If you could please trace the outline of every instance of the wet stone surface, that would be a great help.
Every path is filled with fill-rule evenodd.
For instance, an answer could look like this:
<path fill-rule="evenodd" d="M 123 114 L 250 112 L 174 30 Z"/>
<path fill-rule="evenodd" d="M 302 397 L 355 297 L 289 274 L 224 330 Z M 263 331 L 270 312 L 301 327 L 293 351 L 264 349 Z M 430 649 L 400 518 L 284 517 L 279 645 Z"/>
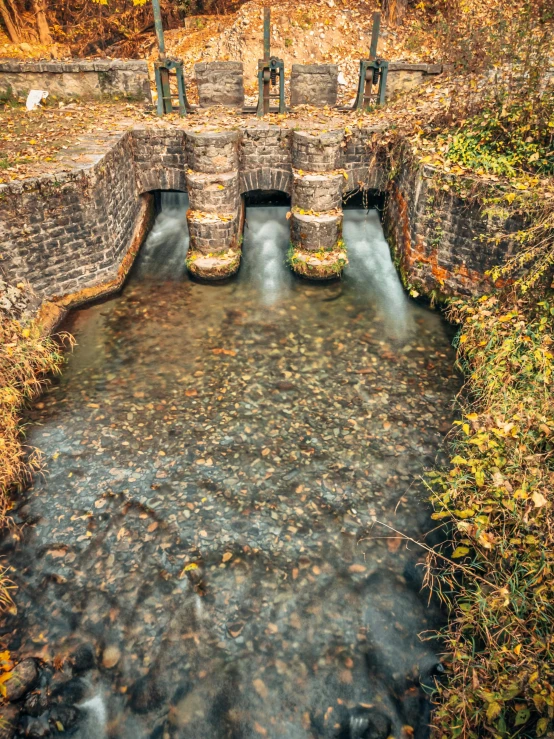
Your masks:
<path fill-rule="evenodd" d="M 79 342 L 61 379 L 32 410 L 29 442 L 43 450 L 48 473 L 36 479 L 20 514 L 29 522 L 17 553 L 9 555 L 18 573 L 18 615 L 6 626 L 4 642 L 24 655 L 47 658 L 72 654 L 73 675 L 84 673 L 84 689 L 65 701 L 80 706 L 76 736 L 220 738 L 227 737 L 426 737 L 428 710 L 420 683 L 430 684 L 437 660 L 432 644 L 417 637 L 440 619 L 421 591 L 421 552 L 374 522 L 383 521 L 413 537 L 433 528 L 421 498 L 420 473 L 434 462 L 450 422 L 453 397 L 458 388 L 449 336 L 439 316 L 408 301 L 402 294 L 374 218 L 371 232 L 379 243 L 354 248 L 344 282 L 319 286 L 292 279 L 283 263 L 287 244 L 271 243 L 272 224 L 286 235 L 285 207 L 259 219 L 248 213 L 251 234 L 244 241 L 245 262 L 236 280 L 215 286 L 135 275 L 119 297 L 73 313 L 67 326 Z M 275 249 L 283 251 L 275 269 L 281 277 L 267 291 L 265 267 Z M 356 236 L 345 217 L 345 238 Z M 158 257 L 163 259 L 163 240 L 157 239 Z M 363 278 L 368 264 L 375 276 Z"/>

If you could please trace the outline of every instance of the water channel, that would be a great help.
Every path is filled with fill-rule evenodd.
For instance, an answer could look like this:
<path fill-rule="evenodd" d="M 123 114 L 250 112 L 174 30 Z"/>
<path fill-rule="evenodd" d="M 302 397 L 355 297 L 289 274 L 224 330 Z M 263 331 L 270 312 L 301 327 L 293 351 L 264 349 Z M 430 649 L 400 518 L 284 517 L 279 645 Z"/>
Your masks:
<path fill-rule="evenodd" d="M 243 264 L 237 278 L 223 284 L 201 284 L 188 279 L 184 265 L 187 246 L 185 195 L 162 194 L 162 209 L 123 291 L 106 302 L 74 311 L 65 326 L 78 340 L 63 374 L 30 412 L 29 442 L 43 451 L 47 472 L 37 477 L 17 515 L 27 522 L 21 544 L 10 557 L 18 573 L 18 616 L 13 616 L 6 647 L 50 660 L 76 652 L 92 657 L 76 678 L 56 677 L 63 700 L 81 707 L 75 737 L 223 739 L 342 737 L 374 739 L 428 736 L 429 704 L 421 685 L 431 685 L 439 646 L 418 636 L 438 623 L 441 617 L 420 590 L 422 552 L 377 522 L 416 538 L 432 528 L 422 497 L 421 473 L 434 463 L 451 420 L 453 398 L 459 387 L 449 330 L 439 315 L 404 295 L 375 211 L 346 210 L 344 233 L 351 261 L 341 282 L 316 284 L 294 278 L 285 264 L 289 232 L 285 206 L 248 207 Z"/>

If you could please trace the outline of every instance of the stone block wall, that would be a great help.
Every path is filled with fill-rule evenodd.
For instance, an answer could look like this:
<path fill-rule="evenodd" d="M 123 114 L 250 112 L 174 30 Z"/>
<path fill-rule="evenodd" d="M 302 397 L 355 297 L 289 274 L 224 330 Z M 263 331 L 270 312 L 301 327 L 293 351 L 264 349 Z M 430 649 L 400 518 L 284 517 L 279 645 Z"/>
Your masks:
<path fill-rule="evenodd" d="M 294 131 L 292 152 L 294 168 L 309 172 L 333 171 L 344 167 L 344 151 L 342 146 L 344 139 L 344 130 L 313 135 L 305 131 Z"/>
<path fill-rule="evenodd" d="M 443 68 L 441 64 L 415 64 L 400 62 L 391 62 L 389 65 L 389 71 L 387 81 L 386 100 L 393 100 L 402 94 L 407 92 L 424 84 L 429 80 L 429 78 L 441 73 Z"/>
<path fill-rule="evenodd" d="M 381 133 L 384 127 L 380 125 L 361 128 L 354 127 L 345 135 L 344 166 L 347 175 L 344 185 L 344 192 L 355 190 L 361 187 L 367 189 L 385 191 L 388 181 L 388 167 L 385 157 L 380 156 L 374 157 L 373 138 Z"/>
<path fill-rule="evenodd" d="M 72 62 L 51 61 L 53 62 L 5 60 L 0 62 L 0 98 L 13 96 L 25 98 L 31 89 L 47 90 L 52 97 L 62 99 L 96 99 L 120 97 L 141 101 L 151 102 L 151 95 L 147 64 L 145 61 L 125 60 L 84 60 Z"/>
<path fill-rule="evenodd" d="M 456 195 L 457 181 L 452 174 L 447 181 L 428 165 L 421 165 L 406 151 L 403 166 L 389 183 L 387 158 L 368 144 L 375 129 L 310 134 L 260 123 L 258 127 L 232 131 L 196 133 L 181 129 L 140 128 L 107 137 L 98 154 L 86 157 L 87 165 L 74 164 L 80 151 L 91 151 L 98 137 L 94 134 L 75 153 L 67 152 L 65 162 L 73 170 L 0 186 L 0 267 L 10 282 L 28 280 L 42 298 L 50 299 L 114 283 L 137 249 L 152 212 L 150 191 L 161 189 L 188 191 L 190 202 L 188 217 L 191 240 L 187 263 L 192 273 L 215 280 L 234 273 L 240 264 L 243 209 L 241 194 L 253 189 L 280 190 L 291 194 L 291 267 L 299 273 L 318 280 L 339 275 L 347 261 L 342 236 L 342 194 L 357 187 L 356 176 L 365 186 L 386 191 L 385 231 L 406 281 L 424 293 L 475 294 L 491 288 L 485 272 L 503 260 L 513 247 L 508 241 L 492 244 L 483 239 L 499 230 L 509 231 L 508 224 L 491 221 L 480 206 Z"/>
<path fill-rule="evenodd" d="M 427 295 L 433 291 L 440 295 L 476 295 L 491 289 L 492 285 L 485 273 L 494 266 L 502 263 L 513 249 L 513 245 L 505 240 L 494 245 L 482 238 L 494 234 L 499 226 L 505 231 L 515 230 L 516 224 L 491 222 L 478 202 L 471 202 L 455 194 L 457 177 L 451 175 L 449 192 L 444 189 L 444 175 L 440 177 L 433 167 L 406 158 L 403 167 L 391 184 L 388 191 L 384 216 L 384 229 L 405 281 Z"/>
<path fill-rule="evenodd" d="M 245 128 L 242 133 L 239 147 L 240 189 L 241 193 L 253 190 L 279 190 L 291 195 L 292 183 L 292 159 L 291 148 L 292 132 L 288 129 L 282 129 L 276 126 L 261 126 L 257 128 Z"/>
<path fill-rule="evenodd" d="M 242 203 L 239 196 L 239 131 L 186 133 L 186 150 L 189 167 L 187 185 L 191 207 L 187 214 L 190 241 L 186 267 L 196 276 L 211 279 L 223 279 L 235 273 L 240 266 L 241 246 L 240 232 L 242 227 Z"/>
<path fill-rule="evenodd" d="M 115 279 L 128 250 L 139 246 L 142 236 L 137 236 L 145 227 L 151 216 L 150 201 L 139 197 L 134 168 L 128 164 L 132 159 L 131 134 L 124 134 L 97 165 L 61 175 L 53 175 L 0 186 L 0 242 L 2 246 L 2 268 L 12 281 L 28 281 L 42 299 L 49 299 L 70 294 Z"/>
<path fill-rule="evenodd" d="M 318 107 L 333 106 L 337 104 L 338 84 L 338 66 L 333 64 L 319 64 L 307 65 L 293 64 L 290 83 L 291 107 L 306 104 Z"/>
<path fill-rule="evenodd" d="M 342 236 L 342 194 L 345 180 L 343 171 L 337 171 L 344 166 L 345 130 L 341 130 L 315 135 L 298 131 L 293 131 L 292 150 L 294 174 L 292 200 L 291 236 L 292 251 L 290 257 L 291 268 L 298 273 L 312 279 L 327 279 L 339 276 L 347 262 Z"/>
<path fill-rule="evenodd" d="M 187 160 L 185 138 L 185 132 L 178 129 L 174 130 L 160 129 L 154 134 L 150 129 L 138 128 L 133 129 L 131 139 L 132 157 L 137 178 L 137 185 L 141 193 L 157 190 L 174 190 L 183 191 L 187 190 L 186 180 Z"/>
<path fill-rule="evenodd" d="M 208 107 L 218 105 L 241 109 L 244 105 L 244 85 L 243 66 L 242 62 L 226 61 L 196 63 L 194 68 L 200 107 Z"/>

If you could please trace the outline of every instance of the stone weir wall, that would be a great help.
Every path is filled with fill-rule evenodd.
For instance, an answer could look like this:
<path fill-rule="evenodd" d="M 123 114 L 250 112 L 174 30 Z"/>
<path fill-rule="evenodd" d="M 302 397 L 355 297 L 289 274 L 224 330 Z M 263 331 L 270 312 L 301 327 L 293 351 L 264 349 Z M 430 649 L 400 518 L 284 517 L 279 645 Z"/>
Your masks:
<path fill-rule="evenodd" d="M 46 90 L 53 99 L 97 99 L 118 97 L 147 102 L 151 102 L 151 95 L 147 63 L 143 61 L 127 60 L 83 60 L 71 62 L 52 61 L 48 62 L 34 61 L 2 60 L 0 64 L 0 98 L 26 97 L 31 89 Z"/>
<path fill-rule="evenodd" d="M 390 183 L 385 162 L 376 163 L 368 144 L 377 128 L 357 129 L 347 135 L 342 130 L 316 134 L 261 124 L 257 127 L 213 133 L 192 132 L 181 129 L 136 129 L 112 135 L 85 166 L 74 165 L 74 170 L 0 186 L 0 270 L 10 282 L 28 281 L 42 299 L 67 307 L 119 288 L 153 218 L 153 190 L 187 191 L 191 202 L 188 217 L 190 244 L 187 265 L 192 274 L 217 280 L 233 274 L 240 266 L 244 193 L 253 190 L 281 190 L 291 195 L 291 242 L 288 257 L 292 269 L 308 278 L 325 279 L 339 275 L 347 262 L 347 250 L 342 238 L 342 197 L 360 187 L 387 192 L 384 226 L 406 281 L 428 292 L 435 290 L 445 294 L 474 294 L 490 288 L 484 271 L 503 260 L 511 245 L 500 242 L 492 251 L 482 238 L 497 228 L 477 205 L 470 206 L 461 198 L 445 191 L 431 168 L 409 161 Z"/>

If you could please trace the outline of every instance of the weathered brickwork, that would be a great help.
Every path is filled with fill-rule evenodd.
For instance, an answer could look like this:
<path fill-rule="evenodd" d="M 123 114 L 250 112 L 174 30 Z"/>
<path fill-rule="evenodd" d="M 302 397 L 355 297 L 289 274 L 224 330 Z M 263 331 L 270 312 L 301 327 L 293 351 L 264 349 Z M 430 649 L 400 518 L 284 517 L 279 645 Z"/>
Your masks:
<path fill-rule="evenodd" d="M 210 213 L 235 213 L 240 204 L 239 181 L 239 173 L 235 172 L 215 174 L 206 174 L 189 172 L 186 179 L 190 205 L 190 209 Z"/>
<path fill-rule="evenodd" d="M 151 94 L 147 63 L 143 61 L 131 60 L 85 60 L 70 62 L 52 61 L 48 62 L 32 61 L 5 60 L 0 62 L 0 97 L 16 96 L 25 98 L 31 89 L 47 90 L 52 97 L 63 99 L 93 99 L 119 97 L 151 102 Z"/>
<path fill-rule="evenodd" d="M 327 175 L 323 174 L 311 175 L 294 175 L 293 184 L 293 202 L 296 207 L 303 210 L 311 210 L 319 212 L 342 208 L 342 193 L 344 178 L 342 173 Z"/>
<path fill-rule="evenodd" d="M 194 212 L 188 219 L 188 223 L 191 249 L 205 255 L 210 254 L 218 254 L 229 249 L 234 249 L 237 245 L 238 222 L 239 217 L 238 211 L 228 220 L 222 220 L 218 218 L 218 214 L 203 215 L 202 220 L 197 220 L 194 216 Z"/>
<path fill-rule="evenodd" d="M 226 61 L 196 63 L 194 68 L 200 107 L 207 107 L 218 105 L 235 108 L 242 108 L 244 104 L 244 91 L 243 68 L 242 62 Z"/>
<path fill-rule="evenodd" d="M 481 238 L 511 225 L 491 222 L 480 207 L 455 195 L 457 179 L 452 176 L 448 191 L 433 168 L 412 162 L 407 151 L 403 166 L 390 183 L 387 160 L 369 144 L 375 128 L 315 135 L 261 124 L 244 130 L 196 133 L 175 129 L 138 128 L 122 133 L 113 132 L 102 143 L 94 136 L 64 160 L 73 170 L 0 186 L 0 267 L 10 281 L 28 280 L 43 299 L 66 295 L 111 281 L 130 254 L 130 245 L 146 222 L 152 191 L 169 189 L 189 192 L 190 270 L 199 275 L 217 280 L 233 273 L 239 266 L 243 211 L 241 194 L 251 190 L 280 190 L 291 194 L 291 239 L 293 246 L 292 269 L 319 280 L 338 275 L 347 261 L 342 242 L 342 194 L 362 185 L 386 192 L 385 231 L 407 282 L 424 292 L 435 290 L 445 294 L 475 294 L 490 288 L 485 271 L 502 262 L 512 247 L 504 242 L 493 244 Z"/>
<path fill-rule="evenodd" d="M 229 131 L 216 133 L 206 132 L 200 133 L 186 132 L 186 148 L 188 165 L 192 170 L 202 173 L 214 173 L 229 172 L 238 169 L 239 160 L 238 155 L 239 131 Z"/>
<path fill-rule="evenodd" d="M 155 135 L 146 128 L 135 128 L 132 133 L 131 143 L 133 159 L 137 176 L 139 191 L 144 192 L 159 190 L 171 190 L 186 191 L 186 181 L 187 159 L 185 141 L 185 132 L 181 130 L 166 130 L 156 131 Z"/>
<path fill-rule="evenodd" d="M 333 64 L 321 64 L 307 65 L 293 64 L 290 85 L 292 107 L 305 104 L 321 107 L 336 105 L 338 89 L 338 66 Z"/>
<path fill-rule="evenodd" d="M 386 189 L 388 177 L 388 167 L 385 159 L 373 156 L 373 141 L 375 136 L 379 136 L 383 129 L 382 124 L 370 127 L 362 128 L 353 127 L 345 136 L 344 165 L 347 177 L 344 183 L 344 191 L 350 191 L 362 187 L 368 189 L 382 191 Z"/>
<path fill-rule="evenodd" d="M 207 279 L 222 279 L 235 273 L 240 265 L 241 247 L 240 231 L 242 227 L 242 203 L 238 193 L 239 131 L 210 133 L 186 133 L 186 150 L 190 168 L 187 180 L 189 198 L 192 204 L 199 206 L 197 210 L 188 210 L 187 217 L 189 232 L 189 252 L 187 258 L 187 267 L 192 273 Z M 203 182 L 206 189 L 200 188 Z"/>
<path fill-rule="evenodd" d="M 334 248 L 342 235 L 342 215 L 333 215 L 323 214 L 315 216 L 301 215 L 293 212 L 291 223 L 291 240 L 293 244 L 298 245 L 304 250 L 309 251 L 330 250 Z"/>
<path fill-rule="evenodd" d="M 443 295 L 462 295 L 479 294 L 493 287 L 485 273 L 494 266 L 502 263 L 511 252 L 513 245 L 503 241 L 495 245 L 482 238 L 497 231 L 499 224 L 504 231 L 516 230 L 516 223 L 492 224 L 478 203 L 472 203 L 443 188 L 444 180 L 440 180 L 432 167 L 407 161 L 389 188 L 384 218 L 385 233 L 401 268 L 405 280 L 427 294 L 434 290 Z"/>
<path fill-rule="evenodd" d="M 142 210 L 132 161 L 130 134 L 124 134 L 99 163 L 87 169 L 64 175 L 46 177 L 0 186 L 1 215 L 0 220 L 0 242 L 2 246 L 2 269 L 14 280 L 28 280 L 41 297 L 50 298 L 71 293 L 112 278 L 117 271 L 137 227 Z"/>
<path fill-rule="evenodd" d="M 343 168 L 344 164 L 344 152 L 343 143 L 345 134 L 343 130 L 313 135 L 304 131 L 293 131 L 292 147 L 293 167 L 304 171 L 321 172 L 330 171 Z"/>
<path fill-rule="evenodd" d="M 241 180 L 240 189 L 242 193 L 253 190 L 281 190 L 291 195 L 292 183 L 292 166 L 291 149 L 292 131 L 268 125 L 257 128 L 243 130 L 239 147 L 240 173 Z"/>

